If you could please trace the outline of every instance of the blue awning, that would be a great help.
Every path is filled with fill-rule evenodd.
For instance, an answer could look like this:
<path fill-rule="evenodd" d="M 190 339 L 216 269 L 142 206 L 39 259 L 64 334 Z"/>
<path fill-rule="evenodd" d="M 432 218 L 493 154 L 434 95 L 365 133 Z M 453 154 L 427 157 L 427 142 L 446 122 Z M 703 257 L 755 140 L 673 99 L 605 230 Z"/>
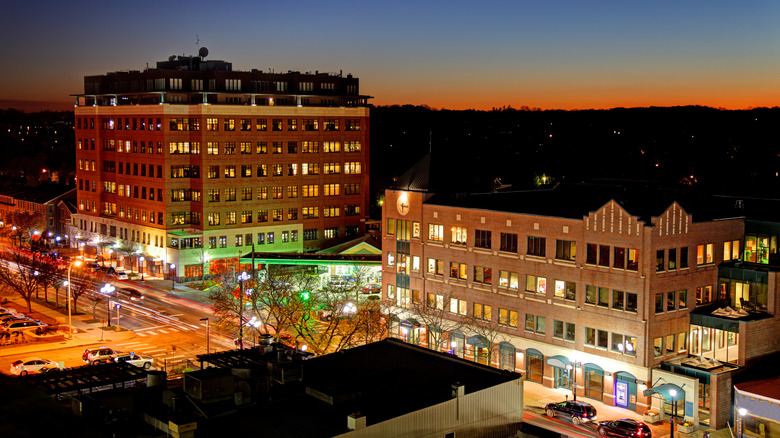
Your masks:
<path fill-rule="evenodd" d="M 566 369 L 571 365 L 569 359 L 561 355 L 557 355 L 547 358 L 546 363 L 547 365 L 559 368 Z"/>
<path fill-rule="evenodd" d="M 665 383 L 658 385 L 654 386 L 644 391 L 644 396 L 651 396 L 654 394 L 660 394 L 665 398 L 667 402 L 684 399 L 685 394 L 681 387 L 677 385 L 670 383 Z M 670 392 L 671 390 L 675 390 L 677 392 L 673 398 Z"/>
<path fill-rule="evenodd" d="M 481 348 L 485 348 L 488 346 L 488 342 L 486 338 L 483 336 L 479 335 L 475 335 L 468 338 L 467 339 L 467 344 L 470 345 Z"/>

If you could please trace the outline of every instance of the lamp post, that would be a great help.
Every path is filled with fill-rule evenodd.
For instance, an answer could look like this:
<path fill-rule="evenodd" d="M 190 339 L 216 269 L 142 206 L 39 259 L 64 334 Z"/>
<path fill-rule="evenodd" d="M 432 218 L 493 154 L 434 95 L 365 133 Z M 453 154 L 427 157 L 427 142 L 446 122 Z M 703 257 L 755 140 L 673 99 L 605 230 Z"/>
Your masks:
<path fill-rule="evenodd" d="M 172 288 L 171 290 L 173 291 L 175 287 L 175 264 L 171 263 L 170 266 L 170 271 L 172 282 Z"/>
<path fill-rule="evenodd" d="M 116 315 L 116 331 L 120 331 L 119 320 L 120 316 L 119 314 L 119 310 L 121 306 L 119 303 L 115 303 Z"/>
<path fill-rule="evenodd" d="M 746 408 L 739 408 L 738 407 L 737 412 L 739 415 L 738 436 L 741 438 L 744 436 L 744 420 L 745 414 L 746 416 L 748 412 Z"/>
<path fill-rule="evenodd" d="M 73 266 L 81 266 L 82 262 L 83 261 L 77 260 L 69 264 L 68 273 L 67 288 L 68 296 L 67 300 L 68 314 L 69 340 L 72 340 L 72 332 L 73 334 L 72 325 L 71 298 L 71 271 Z"/>
<path fill-rule="evenodd" d="M 114 286 L 108 283 L 106 283 L 99 291 L 104 295 L 107 297 L 107 326 L 110 327 L 110 298 L 109 300 L 110 295 L 114 292 L 115 288 Z"/>
<path fill-rule="evenodd" d="M 209 354 L 210 350 L 209 342 L 210 340 L 210 322 L 209 318 L 201 318 L 200 321 L 204 321 L 207 323 L 206 326 L 206 340 L 207 354 Z"/>
<path fill-rule="evenodd" d="M 143 264 L 145 259 L 144 257 L 140 257 L 139 260 L 139 270 L 141 274 L 141 281 L 144 281 L 144 268 Z"/>
<path fill-rule="evenodd" d="M 669 393 L 672 399 L 672 414 L 670 418 L 670 438 L 674 438 L 674 434 L 675 426 L 674 421 L 676 414 L 676 400 L 677 392 L 675 389 L 671 389 L 670 388 Z"/>
<path fill-rule="evenodd" d="M 238 275 L 238 279 L 240 283 L 239 311 L 239 349 L 243 349 L 243 306 L 244 308 L 243 299 L 244 294 L 245 282 L 251 277 L 247 272 L 242 272 Z"/>
<path fill-rule="evenodd" d="M 569 374 L 569 378 L 571 386 L 573 397 L 573 401 L 577 401 L 577 370 L 579 363 L 575 360 L 571 360 L 571 364 L 567 365 L 567 370 Z"/>

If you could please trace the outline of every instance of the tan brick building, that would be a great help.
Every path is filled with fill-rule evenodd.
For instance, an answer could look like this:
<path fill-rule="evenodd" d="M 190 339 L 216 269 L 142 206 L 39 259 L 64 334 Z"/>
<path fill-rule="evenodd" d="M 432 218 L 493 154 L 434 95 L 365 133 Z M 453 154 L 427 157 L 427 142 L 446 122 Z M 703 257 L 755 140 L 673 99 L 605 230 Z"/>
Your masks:
<path fill-rule="evenodd" d="M 400 323 L 394 328 L 395 337 L 524 374 L 527 380 L 552 388 L 575 388 L 578 395 L 640 412 L 653 407 L 670 411 L 672 407 L 654 396 L 659 381 L 654 370 L 673 369 L 679 373 L 682 397 L 677 414 L 705 424 L 711 419 L 721 428 L 728 418 L 716 414 L 727 398 L 713 397 L 719 382 L 744 367 L 754 358 L 780 351 L 776 343 L 766 347 L 756 345 L 754 332 L 778 329 L 777 282 L 771 278 L 762 293 L 754 284 L 736 287 L 722 267 L 741 262 L 746 246 L 746 216 L 734 211 L 734 200 L 710 201 L 707 197 L 676 194 L 670 197 L 657 190 L 626 191 L 596 186 L 561 187 L 553 190 L 461 195 L 434 193 L 426 188 L 429 174 L 404 175 L 385 195 L 383 214 L 383 298 Z M 709 376 L 699 376 L 699 388 L 683 385 L 698 370 Z M 726 307 L 744 312 L 735 318 L 717 316 Z M 439 311 L 448 322 L 432 324 L 430 314 Z M 686 364 L 691 357 L 708 363 Z M 702 314 L 694 326 L 692 312 Z M 733 319 L 738 328 L 724 326 Z M 765 270 L 763 266 L 742 269 Z"/>
<path fill-rule="evenodd" d="M 114 248 L 126 266 L 143 256 L 146 272 L 170 272 L 178 278 L 195 277 L 236 265 L 239 257 L 252 251 L 293 252 L 319 248 L 364 234 L 368 196 L 368 96 L 359 95 L 359 81 L 351 75 L 295 72 L 279 73 L 233 71 L 229 62 L 203 60 L 207 51 L 196 57 L 172 57 L 151 69 L 85 77 L 84 93 L 75 95 L 78 193 L 77 240 L 103 248 Z"/>

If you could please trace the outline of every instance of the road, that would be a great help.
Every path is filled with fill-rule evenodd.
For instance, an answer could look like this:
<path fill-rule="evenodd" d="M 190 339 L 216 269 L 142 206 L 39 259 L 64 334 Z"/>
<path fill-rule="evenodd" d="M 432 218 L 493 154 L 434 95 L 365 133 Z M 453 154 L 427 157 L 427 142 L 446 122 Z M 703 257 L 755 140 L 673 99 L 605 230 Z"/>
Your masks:
<path fill-rule="evenodd" d="M 163 291 L 129 282 L 119 281 L 100 275 L 91 278 L 93 290 L 98 290 L 108 282 L 117 289 L 94 308 L 86 293 L 77 301 L 78 311 L 73 314 L 74 326 L 81 326 L 83 330 L 90 333 L 94 343 L 75 347 L 68 347 L 61 343 L 42 345 L 40 351 L 31 353 L 11 353 L 14 349 L 0 350 L 0 372 L 9 373 L 10 365 L 15 360 L 33 356 L 61 362 L 67 367 L 84 365 L 81 356 L 85 348 L 105 345 L 127 353 L 131 351 L 144 356 L 152 356 L 157 369 L 170 369 L 186 364 L 188 360 L 197 364 L 196 355 L 206 353 L 207 324 L 203 319 L 208 318 L 213 322 L 214 317 L 209 308 L 170 295 L 170 291 Z M 235 348 L 232 338 L 214 331 L 214 324 L 208 324 L 210 352 Z M 117 294 L 116 290 L 125 287 L 130 287 L 139 291 L 145 298 L 131 301 L 126 294 Z M 62 287 L 56 300 L 62 305 L 67 302 L 67 289 Z M 54 291 L 49 289 L 49 301 L 55 301 Z M 60 310 L 67 318 L 67 313 L 62 306 Z M 110 309 L 110 326 L 107 317 Z"/>

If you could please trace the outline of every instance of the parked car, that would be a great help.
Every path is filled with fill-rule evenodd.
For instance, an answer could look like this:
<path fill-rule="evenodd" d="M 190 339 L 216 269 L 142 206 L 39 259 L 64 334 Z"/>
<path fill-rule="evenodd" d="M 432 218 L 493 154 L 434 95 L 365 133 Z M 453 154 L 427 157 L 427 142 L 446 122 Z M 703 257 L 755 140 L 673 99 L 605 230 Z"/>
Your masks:
<path fill-rule="evenodd" d="M 114 275 L 116 272 L 115 268 L 112 266 L 100 266 L 98 269 L 99 272 L 109 275 Z"/>
<path fill-rule="evenodd" d="M 98 263 L 93 263 L 88 263 L 86 266 L 86 268 L 90 269 L 91 272 L 99 272 L 101 267 Z"/>
<path fill-rule="evenodd" d="M 552 403 L 548 403 L 545 408 L 546 414 L 547 416 L 552 417 L 558 416 L 569 417 L 574 424 L 578 424 L 586 422 L 593 421 L 597 418 L 597 413 L 595 408 L 590 404 L 586 402 L 576 401 L 562 401 L 564 402 Z"/>
<path fill-rule="evenodd" d="M 115 355 L 112 358 L 113 361 L 117 363 L 127 363 L 143 369 L 150 369 L 153 365 L 154 361 L 152 357 L 147 357 L 138 355 L 133 352 L 128 353 L 123 353 Z"/>
<path fill-rule="evenodd" d="M 58 366 L 57 362 L 37 357 L 30 357 L 19 360 L 12 363 L 10 369 L 10 373 L 14 375 L 19 375 L 23 376 L 29 374 L 34 374 L 40 371 L 43 367 L 50 366 Z"/>
<path fill-rule="evenodd" d="M 597 428 L 601 436 L 614 436 L 628 438 L 652 438 L 652 431 L 645 423 L 627 418 L 622 419 L 605 421 L 599 422 Z"/>
<path fill-rule="evenodd" d="M 119 271 L 121 272 L 116 272 L 116 278 L 119 280 L 126 280 L 129 278 L 127 273 L 125 272 Z"/>
<path fill-rule="evenodd" d="M 139 291 L 135 289 L 131 288 L 118 288 L 118 295 L 123 298 L 130 301 L 136 301 L 144 299 L 144 295 Z"/>
<path fill-rule="evenodd" d="M 28 329 L 35 329 L 45 327 L 49 325 L 40 321 L 31 319 L 26 320 L 13 320 L 5 323 L 0 326 L 0 330 L 5 331 L 16 331 Z"/>
<path fill-rule="evenodd" d="M 363 286 L 361 289 L 361 293 L 368 294 L 379 294 L 381 291 L 381 285 L 377 284 L 370 284 Z"/>
<path fill-rule="evenodd" d="M 85 363 L 96 365 L 102 363 L 108 363 L 112 361 L 112 356 L 122 353 L 120 351 L 107 347 L 99 347 L 91 349 L 86 349 L 82 355 L 82 359 Z"/>
<path fill-rule="evenodd" d="M 6 314 L 0 315 L 0 324 L 3 324 L 12 321 L 17 321 L 30 319 L 28 317 L 22 314 L 18 314 L 14 313 L 12 314 Z"/>

